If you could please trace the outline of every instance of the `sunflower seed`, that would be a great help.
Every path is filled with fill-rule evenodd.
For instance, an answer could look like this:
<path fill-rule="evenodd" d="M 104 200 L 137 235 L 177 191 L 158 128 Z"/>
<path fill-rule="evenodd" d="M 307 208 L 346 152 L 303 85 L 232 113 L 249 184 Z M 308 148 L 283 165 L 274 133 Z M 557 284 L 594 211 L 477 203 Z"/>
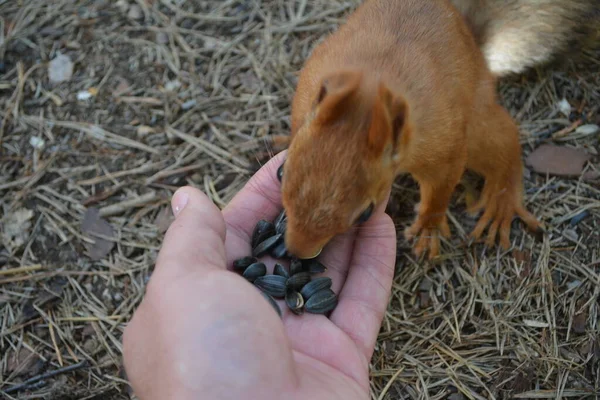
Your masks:
<path fill-rule="evenodd" d="M 315 259 L 310 259 L 308 260 L 304 260 L 303 263 L 304 270 L 305 270 L 312 274 L 316 274 L 325 272 L 327 269 L 324 265 Z"/>
<path fill-rule="evenodd" d="M 290 265 L 289 275 L 292 276 L 298 273 L 303 271 L 303 266 L 301 261 L 297 259 L 293 259 Z"/>
<path fill-rule="evenodd" d="M 293 313 L 300 316 L 303 312 L 304 300 L 302 296 L 297 291 L 293 290 L 287 290 L 285 297 L 286 304 Z"/>
<path fill-rule="evenodd" d="M 287 220 L 287 216 L 285 210 L 282 210 L 273 223 L 277 231 L 277 227 L 282 224 L 283 220 Z"/>
<path fill-rule="evenodd" d="M 237 259 L 233 263 L 233 268 L 236 270 L 240 271 L 244 271 L 247 267 L 256 262 L 258 260 L 254 257 L 248 256 Z"/>
<path fill-rule="evenodd" d="M 289 279 L 289 274 L 288 272 L 282 264 L 276 263 L 274 266 L 274 275 L 277 275 L 282 276 L 287 279 L 288 277 Z"/>
<path fill-rule="evenodd" d="M 281 298 L 285 297 L 286 287 L 286 278 L 278 275 L 266 275 L 258 278 L 254 281 L 254 285 L 258 287 L 263 291 L 268 294 L 274 297 Z"/>
<path fill-rule="evenodd" d="M 284 241 L 281 241 L 279 244 L 274 247 L 271 251 L 271 256 L 277 259 L 282 259 L 289 258 L 289 255 Z"/>
<path fill-rule="evenodd" d="M 286 288 L 291 289 L 297 290 L 301 290 L 306 284 L 310 282 L 312 276 L 307 272 L 303 271 L 289 277 L 286 282 Z"/>
<path fill-rule="evenodd" d="M 266 266 L 264 263 L 260 262 L 256 262 L 247 267 L 245 271 L 243 273 L 243 277 L 247 279 L 248 281 L 253 282 L 259 277 L 266 275 L 267 269 L 266 271 Z"/>
<path fill-rule="evenodd" d="M 282 237 L 281 233 L 274 236 L 272 236 L 267 239 L 263 241 L 254 248 L 252 255 L 255 257 L 261 257 L 267 254 L 271 249 L 277 245 Z"/>
<path fill-rule="evenodd" d="M 327 277 L 319 277 L 314 279 L 308 283 L 301 289 L 301 293 L 305 300 L 309 299 L 316 293 L 324 289 L 330 289 L 332 284 L 331 278 Z"/>
<path fill-rule="evenodd" d="M 304 309 L 308 312 L 315 314 L 325 314 L 330 311 L 334 309 L 337 305 L 338 301 L 337 297 L 334 292 L 330 289 L 322 289 L 311 296 L 309 300 L 306 301 Z"/>
<path fill-rule="evenodd" d="M 275 310 L 281 319 L 282 315 L 282 312 L 279 306 L 272 296 L 271 296 L 263 291 L 260 291 L 260 292 L 264 298 L 268 301 Z"/>
<path fill-rule="evenodd" d="M 251 243 L 252 248 L 254 248 L 264 241 L 268 238 L 272 236 L 276 233 L 274 224 L 268 221 L 261 219 L 256 225 L 253 232 L 252 236 Z"/>
<path fill-rule="evenodd" d="M 275 224 L 275 229 L 276 233 L 285 234 L 285 232 L 287 224 L 287 218 L 285 218 L 276 225 Z"/>
<path fill-rule="evenodd" d="M 280 182 L 282 181 L 283 173 L 284 163 L 283 163 L 278 167 L 277 172 L 277 178 L 279 181 Z"/>

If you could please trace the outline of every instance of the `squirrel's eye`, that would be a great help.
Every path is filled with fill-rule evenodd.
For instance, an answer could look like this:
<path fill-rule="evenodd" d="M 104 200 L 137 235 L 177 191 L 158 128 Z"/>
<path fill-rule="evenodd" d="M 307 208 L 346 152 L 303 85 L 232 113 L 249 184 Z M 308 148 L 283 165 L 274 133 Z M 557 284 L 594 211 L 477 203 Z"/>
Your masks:
<path fill-rule="evenodd" d="M 355 222 L 355 224 L 360 224 L 366 222 L 370 217 L 374 209 L 374 205 L 375 204 L 371 203 L 368 208 L 364 210 L 360 216 L 359 216 Z"/>

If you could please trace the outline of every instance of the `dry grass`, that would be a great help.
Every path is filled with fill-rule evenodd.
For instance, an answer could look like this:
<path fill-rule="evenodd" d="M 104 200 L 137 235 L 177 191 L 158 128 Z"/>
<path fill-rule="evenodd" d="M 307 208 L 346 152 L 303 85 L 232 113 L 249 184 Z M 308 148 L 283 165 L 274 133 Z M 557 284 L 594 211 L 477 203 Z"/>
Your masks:
<path fill-rule="evenodd" d="M 336 27 L 358 2 L 354 0 L 309 0 L 195 1 L 178 7 L 176 1 L 0 0 L 0 216 L 5 237 L 0 247 L 0 392 L 35 376 L 24 390 L 3 394 L 7 398 L 82 399 L 129 398 L 122 378 L 120 341 L 123 328 L 141 298 L 168 219 L 168 200 L 174 189 L 187 183 L 202 188 L 219 206 L 225 205 L 257 168 L 273 154 L 272 135 L 288 134 L 289 108 L 297 72 L 316 41 Z M 512 250 L 507 254 L 477 246 L 466 247 L 464 236 L 475 223 L 465 215 L 460 190 L 451 210 L 455 238 L 445 245 L 447 257 L 436 265 L 414 261 L 404 240 L 399 240 L 398 269 L 392 296 L 372 362 L 372 399 L 428 398 L 592 398 L 600 389 L 600 332 L 598 327 L 600 283 L 600 190 L 597 181 L 542 176 L 526 172 L 527 206 L 547 223 L 549 235 L 541 244 L 515 227 Z M 584 113 L 595 123 L 599 122 L 600 91 L 599 54 L 589 54 L 585 65 L 549 69 L 505 80 L 500 87 L 501 99 L 521 124 L 525 154 L 567 126 L 560 144 L 588 149 L 598 162 L 598 135 L 573 135 L 573 125 Z M 87 237 L 80 227 L 87 207 L 97 207 L 113 228 L 115 247 L 109 255 L 95 261 L 86 256 Z M 417 192 L 409 177 L 397 181 L 390 210 L 400 228 L 410 223 Z M 72 80 L 55 86 L 48 83 L 47 64 L 60 51 L 76 62 Z M 556 110 L 563 96 L 580 111 L 568 119 Z M 40 375 L 73 365 L 78 369 L 50 377 Z M 93 88 L 90 100 L 77 101 L 77 93 Z M 129 18 L 127 8 L 134 5 L 140 13 Z M 9 229 L 17 229 L 9 242 L 5 239 Z"/>

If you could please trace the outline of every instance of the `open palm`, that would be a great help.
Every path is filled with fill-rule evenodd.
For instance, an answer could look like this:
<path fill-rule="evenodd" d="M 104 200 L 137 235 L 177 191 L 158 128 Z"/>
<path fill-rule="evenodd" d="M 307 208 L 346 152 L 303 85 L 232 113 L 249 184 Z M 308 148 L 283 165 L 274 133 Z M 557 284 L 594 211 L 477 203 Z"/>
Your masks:
<path fill-rule="evenodd" d="M 277 399 L 282 398 L 365 399 L 369 397 L 368 366 L 389 296 L 395 258 L 395 231 L 391 219 L 383 212 L 383 204 L 364 225 L 334 239 L 318 258 L 329 268 L 324 274 L 333 280 L 332 290 L 339 295 L 339 304 L 329 317 L 305 313 L 301 316 L 293 315 L 281 301 L 282 320 L 252 285 L 237 274 L 230 271 L 233 260 L 250 254 L 250 238 L 255 225 L 260 218 L 272 220 L 282 211 L 276 171 L 285 156 L 285 152 L 276 156 L 259 171 L 221 213 L 202 192 L 191 188 L 181 189 L 173 198 L 174 209 L 182 208 L 168 231 L 144 299 L 126 330 L 124 338 L 125 364 L 130 381 L 139 399 L 169 398 L 186 399 Z M 270 274 L 275 260 L 266 260 Z M 185 208 L 178 205 L 184 197 L 188 198 Z"/>

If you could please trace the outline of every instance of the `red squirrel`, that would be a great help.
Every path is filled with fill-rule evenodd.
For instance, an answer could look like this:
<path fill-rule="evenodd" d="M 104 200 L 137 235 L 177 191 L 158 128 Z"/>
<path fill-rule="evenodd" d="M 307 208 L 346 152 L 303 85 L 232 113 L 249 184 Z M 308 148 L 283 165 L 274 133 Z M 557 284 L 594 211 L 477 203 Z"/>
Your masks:
<path fill-rule="evenodd" d="M 367 0 L 355 10 L 341 27 L 315 48 L 301 71 L 292 105 L 291 140 L 282 173 L 282 202 L 287 215 L 285 242 L 289 252 L 299 258 L 315 258 L 333 237 L 368 219 L 373 210 L 382 202 L 396 177 L 403 173 L 410 173 L 419 184 L 420 196 L 416 220 L 405 232 L 406 239 L 417 238 L 413 250 L 418 257 L 428 251 L 430 260 L 440 253 L 440 236 L 449 237 L 450 233 L 446 215 L 451 196 L 466 168 L 485 177 L 485 183 L 480 199 L 468 211 L 472 213 L 484 211 L 471 235 L 479 239 L 488 227 L 487 244 L 494 244 L 498 233 L 503 249 L 510 246 L 509 236 L 512 219 L 516 214 L 532 232 L 541 229 L 539 221 L 523 207 L 522 162 L 517 126 L 506 110 L 497 103 L 495 79 L 462 16 L 448 0 Z"/>

